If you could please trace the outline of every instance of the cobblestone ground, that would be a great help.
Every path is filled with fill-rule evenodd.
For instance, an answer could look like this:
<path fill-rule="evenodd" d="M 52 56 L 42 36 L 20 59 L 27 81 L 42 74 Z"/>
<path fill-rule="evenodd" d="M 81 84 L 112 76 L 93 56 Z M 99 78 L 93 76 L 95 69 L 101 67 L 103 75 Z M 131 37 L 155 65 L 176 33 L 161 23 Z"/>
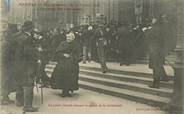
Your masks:
<path fill-rule="evenodd" d="M 64 98 L 60 96 L 61 92 L 60 90 L 55 90 L 48 88 L 44 88 L 44 102 L 42 105 L 40 95 L 35 89 L 34 101 L 33 105 L 39 107 L 39 112 L 29 113 L 25 113 L 28 114 L 167 114 L 156 107 L 153 107 L 138 103 L 123 99 L 115 97 L 110 96 L 103 94 L 82 89 L 78 90 L 79 91 L 74 92 L 73 97 L 68 97 Z M 16 107 L 15 104 L 5 106 L 1 106 L 1 112 L 0 114 L 22 114 L 22 107 Z M 15 99 L 15 95 L 13 92 L 10 96 L 10 98 L 14 100 Z"/>

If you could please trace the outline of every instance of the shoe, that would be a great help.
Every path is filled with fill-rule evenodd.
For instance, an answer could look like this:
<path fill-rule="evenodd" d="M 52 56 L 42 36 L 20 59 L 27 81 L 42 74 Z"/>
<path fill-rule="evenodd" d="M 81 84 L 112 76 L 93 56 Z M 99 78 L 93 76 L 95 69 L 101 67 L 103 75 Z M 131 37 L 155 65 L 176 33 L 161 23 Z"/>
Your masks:
<path fill-rule="evenodd" d="M 72 97 L 72 95 L 68 92 L 70 91 L 66 91 L 65 95 L 68 97 Z"/>
<path fill-rule="evenodd" d="M 85 60 L 84 62 L 83 60 L 83 64 L 86 64 Z"/>
<path fill-rule="evenodd" d="M 72 95 L 68 92 L 64 92 L 60 95 L 63 97 L 72 97 Z"/>
<path fill-rule="evenodd" d="M 151 85 L 147 85 L 151 88 L 154 88 L 159 89 L 159 85 L 153 84 L 149 84 Z"/>
<path fill-rule="evenodd" d="M 106 71 L 101 72 L 104 73 L 106 73 Z"/>
<path fill-rule="evenodd" d="M 15 103 L 17 107 L 22 107 L 24 104 L 24 100 L 22 95 L 16 94 L 16 99 Z"/>
<path fill-rule="evenodd" d="M 23 105 L 24 104 L 20 102 L 16 102 L 16 106 L 18 107 L 22 107 Z"/>
<path fill-rule="evenodd" d="M 106 73 L 107 71 L 108 70 L 104 69 L 103 68 L 102 73 Z"/>
<path fill-rule="evenodd" d="M 1 105 L 5 105 L 12 104 L 15 102 L 12 100 L 11 100 L 8 98 L 9 99 L 4 99 L 1 101 Z"/>
<path fill-rule="evenodd" d="M 35 107 L 33 107 L 25 108 L 24 106 L 23 111 L 26 112 L 37 112 L 39 108 Z"/>
<path fill-rule="evenodd" d="M 67 95 L 62 93 L 61 96 L 62 97 L 66 97 Z"/>
<path fill-rule="evenodd" d="M 62 97 L 66 97 L 67 95 L 67 91 L 65 90 L 63 90 L 61 95 Z"/>
<path fill-rule="evenodd" d="M 36 108 L 32 107 L 33 97 L 33 87 L 32 86 L 30 87 L 23 87 L 24 95 L 24 106 L 23 111 L 28 112 L 37 112 L 38 110 L 38 108 Z"/>
<path fill-rule="evenodd" d="M 167 77 L 162 77 L 161 76 L 160 81 L 168 82 L 169 80 L 169 78 Z"/>
<path fill-rule="evenodd" d="M 68 97 L 72 97 L 72 94 L 68 93 L 67 96 Z"/>
<path fill-rule="evenodd" d="M 14 103 L 14 101 L 9 99 L 7 99 L 8 103 L 10 104 Z"/>
<path fill-rule="evenodd" d="M 64 90 L 61 94 L 61 97 L 66 97 L 67 95 L 65 91 Z"/>
<path fill-rule="evenodd" d="M 1 103 L 1 105 L 8 105 L 8 102 L 4 100 L 2 100 Z"/>
<path fill-rule="evenodd" d="M 127 63 L 124 65 L 129 66 L 130 66 L 130 63 Z"/>

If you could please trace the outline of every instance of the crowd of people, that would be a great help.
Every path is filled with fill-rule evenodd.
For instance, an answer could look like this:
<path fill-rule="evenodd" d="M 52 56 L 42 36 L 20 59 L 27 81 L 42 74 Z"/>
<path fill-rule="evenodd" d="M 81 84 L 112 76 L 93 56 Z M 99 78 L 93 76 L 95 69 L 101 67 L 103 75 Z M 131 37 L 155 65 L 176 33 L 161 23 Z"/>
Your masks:
<path fill-rule="evenodd" d="M 155 88 L 159 88 L 159 84 L 160 80 L 164 81 L 168 81 L 166 74 L 163 67 L 166 54 L 171 50 L 166 46 L 168 39 L 171 35 L 165 37 L 165 32 L 172 33 L 171 31 L 164 31 L 164 27 L 169 27 L 166 19 L 164 16 L 158 19 L 154 19 L 144 24 L 134 26 L 125 22 L 120 25 L 112 22 L 106 25 L 102 24 L 95 25 L 73 26 L 62 28 L 56 28 L 46 31 L 40 31 L 35 28 L 32 21 L 25 21 L 21 30 L 18 30 L 16 24 L 9 24 L 7 29 L 4 33 L 2 41 L 2 87 L 2 97 L 1 104 L 7 104 L 12 103 L 8 96 L 11 92 L 16 91 L 16 106 L 23 106 L 23 110 L 27 112 L 33 112 L 39 110 L 32 106 L 34 82 L 38 83 L 42 82 L 42 87 L 50 85 L 54 89 L 62 89 L 62 97 L 71 97 L 73 92 L 74 91 L 79 89 L 78 81 L 79 75 L 79 62 L 86 64 L 87 62 L 96 61 L 100 63 L 103 73 L 108 72 L 108 66 L 106 65 L 106 61 L 115 61 L 120 63 L 120 65 L 129 65 L 147 54 L 148 51 L 150 57 L 150 61 L 149 65 L 153 70 L 154 82 L 148 87 Z M 57 64 L 50 79 L 45 71 L 46 66 L 50 61 L 55 61 Z"/>
<path fill-rule="evenodd" d="M 87 59 L 90 63 L 91 60 L 97 61 L 101 60 L 97 57 L 102 56 L 102 58 L 104 58 L 109 61 L 119 62 L 120 64 L 121 65 L 126 64 L 124 65 L 128 65 L 135 62 L 142 57 L 146 56 L 146 47 L 145 38 L 142 31 L 142 26 L 139 25 L 135 26 L 131 25 L 133 24 L 123 23 L 118 25 L 118 24 L 112 22 L 110 23 L 105 25 L 93 26 L 94 25 L 85 26 L 81 35 L 81 40 L 83 47 L 83 63 L 85 64 Z M 98 44 L 98 40 L 100 40 L 100 38 L 105 38 L 100 42 L 104 45 L 106 57 L 103 57 L 105 55 L 97 53 L 100 51 L 103 52 L 103 50 L 98 50 L 99 45 Z"/>

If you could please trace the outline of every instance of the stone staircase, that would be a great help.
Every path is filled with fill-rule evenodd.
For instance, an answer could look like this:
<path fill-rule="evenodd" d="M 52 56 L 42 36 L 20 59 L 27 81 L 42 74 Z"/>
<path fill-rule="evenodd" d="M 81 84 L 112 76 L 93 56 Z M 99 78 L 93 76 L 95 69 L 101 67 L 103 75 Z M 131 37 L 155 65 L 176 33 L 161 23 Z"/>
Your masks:
<path fill-rule="evenodd" d="M 119 70 L 110 70 L 106 73 L 101 73 L 101 69 L 99 67 L 80 65 L 80 69 L 79 82 L 80 88 L 86 89 L 114 96 L 130 100 L 141 103 L 147 104 L 153 106 L 157 106 L 161 108 L 165 106 L 170 100 L 172 94 L 173 88 L 172 90 L 173 84 L 173 77 L 170 77 L 171 81 L 167 82 L 161 82 L 160 86 L 162 86 L 158 89 L 149 88 L 147 85 L 153 81 L 152 76 L 151 74 L 147 73 L 138 72 L 134 72 Z M 51 75 L 51 74 L 56 63 L 49 63 L 51 64 L 47 65 L 46 72 Z"/>
<path fill-rule="evenodd" d="M 165 64 L 168 65 L 173 66 L 175 64 L 176 58 L 176 53 L 173 51 L 169 53 L 165 58 Z M 148 64 L 149 62 L 149 57 L 147 54 L 146 56 L 142 57 L 135 62 L 138 64 Z"/>

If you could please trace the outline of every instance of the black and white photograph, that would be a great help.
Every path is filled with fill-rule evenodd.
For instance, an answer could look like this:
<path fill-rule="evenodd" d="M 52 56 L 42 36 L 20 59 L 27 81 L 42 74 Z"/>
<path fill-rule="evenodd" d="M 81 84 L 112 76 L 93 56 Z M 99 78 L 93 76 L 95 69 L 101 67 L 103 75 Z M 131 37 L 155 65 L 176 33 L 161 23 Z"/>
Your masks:
<path fill-rule="evenodd" d="M 184 114 L 184 84 L 184 0 L 1 0 L 0 17 L 0 81 L 0 114 Z"/>

